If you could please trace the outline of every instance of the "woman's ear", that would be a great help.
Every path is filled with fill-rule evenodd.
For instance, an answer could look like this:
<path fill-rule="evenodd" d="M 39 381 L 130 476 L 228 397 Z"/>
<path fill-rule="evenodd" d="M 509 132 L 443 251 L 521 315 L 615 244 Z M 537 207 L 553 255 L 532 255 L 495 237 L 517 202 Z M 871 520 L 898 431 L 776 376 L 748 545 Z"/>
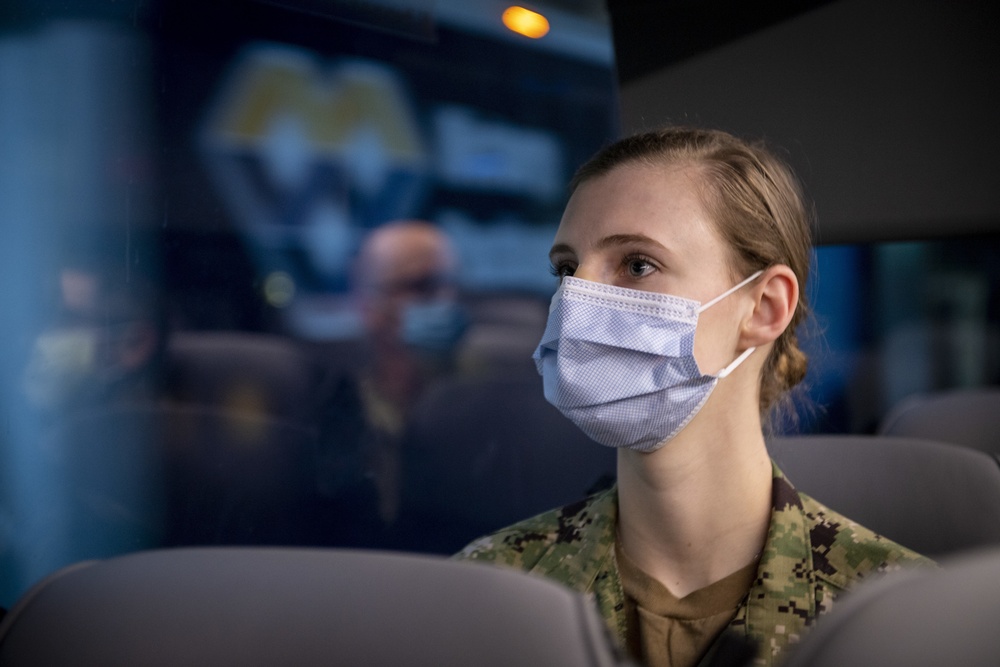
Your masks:
<path fill-rule="evenodd" d="M 744 323 L 740 342 L 746 347 L 759 347 L 775 341 L 790 324 L 798 303 L 799 287 L 797 277 L 789 267 L 784 265 L 775 265 L 766 270 L 750 289 L 755 302 L 753 311 Z"/>

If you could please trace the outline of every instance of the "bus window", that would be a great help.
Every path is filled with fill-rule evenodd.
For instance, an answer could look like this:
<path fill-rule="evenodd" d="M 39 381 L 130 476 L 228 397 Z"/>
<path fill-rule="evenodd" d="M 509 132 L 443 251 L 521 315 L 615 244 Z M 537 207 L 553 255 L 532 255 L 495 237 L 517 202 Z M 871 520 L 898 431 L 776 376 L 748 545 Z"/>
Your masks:
<path fill-rule="evenodd" d="M 600 1 L 542 6 L 552 28 L 537 40 L 509 31 L 486 3 L 393 1 L 364 3 L 215 2 L 12 3 L 0 24 L 0 122 L 5 167 L 0 173 L 3 350 L 0 355 L 0 606 L 7 606 L 37 579 L 66 563 L 141 549 L 190 544 L 285 544 L 375 547 L 447 552 L 475 535 L 437 533 L 447 522 L 413 514 L 408 499 L 425 495 L 427 461 L 406 444 L 408 424 L 433 385 L 504 378 L 535 396 L 538 382 L 530 360 L 555 282 L 545 260 L 573 167 L 618 133 L 609 25 Z M 483 442 L 480 469 L 491 470 L 496 452 Z M 595 468 L 580 483 L 579 493 L 602 475 Z"/>
<path fill-rule="evenodd" d="M 1000 280 L 994 260 L 1000 252 L 1000 237 L 983 235 L 945 239 L 825 246 L 817 247 L 815 279 L 811 289 L 815 317 L 805 338 L 811 360 L 807 404 L 797 428 L 804 432 L 849 433 L 874 433 L 887 412 L 910 396 L 952 390 L 990 387 L 1000 384 Z"/>

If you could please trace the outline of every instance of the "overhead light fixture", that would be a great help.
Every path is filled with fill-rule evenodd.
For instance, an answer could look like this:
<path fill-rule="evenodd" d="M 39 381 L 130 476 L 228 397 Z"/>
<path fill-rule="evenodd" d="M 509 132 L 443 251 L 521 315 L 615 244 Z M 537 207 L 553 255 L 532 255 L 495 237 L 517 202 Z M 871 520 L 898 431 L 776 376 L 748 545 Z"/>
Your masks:
<path fill-rule="evenodd" d="M 548 20 L 543 15 L 520 6 L 510 6 L 503 12 L 502 21 L 507 28 L 516 33 L 536 40 L 546 35 L 550 28 Z"/>

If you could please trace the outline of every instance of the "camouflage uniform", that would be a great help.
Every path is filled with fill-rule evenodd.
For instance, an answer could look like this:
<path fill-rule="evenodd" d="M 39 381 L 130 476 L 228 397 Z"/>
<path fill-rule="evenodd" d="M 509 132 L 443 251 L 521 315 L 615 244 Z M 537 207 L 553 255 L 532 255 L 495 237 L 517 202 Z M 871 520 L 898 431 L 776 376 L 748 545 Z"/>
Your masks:
<path fill-rule="evenodd" d="M 771 522 L 755 580 L 727 628 L 753 640 L 758 647 L 756 665 L 772 665 L 786 646 L 797 641 L 821 613 L 827 613 L 840 593 L 866 577 L 912 565 L 932 565 L 929 560 L 854 523 L 795 490 L 775 465 L 772 489 L 773 506 Z M 617 515 L 617 488 L 612 488 L 579 502 L 529 519 L 472 542 L 454 557 L 502 564 L 549 577 L 591 596 L 620 646 L 625 646 L 626 630 L 625 598 L 615 557 L 615 526 Z"/>

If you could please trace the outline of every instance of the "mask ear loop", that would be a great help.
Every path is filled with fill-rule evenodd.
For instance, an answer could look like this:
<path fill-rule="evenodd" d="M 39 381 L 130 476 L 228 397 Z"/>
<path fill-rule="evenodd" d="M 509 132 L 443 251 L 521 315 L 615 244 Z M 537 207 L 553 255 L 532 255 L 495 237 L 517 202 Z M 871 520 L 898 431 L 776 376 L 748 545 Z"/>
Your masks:
<path fill-rule="evenodd" d="M 720 295 L 700 306 L 696 312 L 700 314 L 703 311 L 712 306 L 751 282 L 761 275 L 765 271 L 761 269 L 751 275 L 736 285 Z M 717 373 L 716 377 L 720 379 L 726 377 L 732 372 L 748 357 L 755 351 L 756 347 L 750 347 L 742 353 L 730 364 Z"/>
<path fill-rule="evenodd" d="M 765 270 L 761 269 L 754 273 L 739 283 L 723 293 L 698 307 L 696 311 L 699 314 L 705 310 L 719 302 L 751 282 L 762 274 Z"/>
<path fill-rule="evenodd" d="M 756 350 L 756 347 L 750 347 L 742 353 L 730 364 L 721 370 L 716 376 L 718 378 L 724 378 L 732 372 L 748 357 Z"/>

